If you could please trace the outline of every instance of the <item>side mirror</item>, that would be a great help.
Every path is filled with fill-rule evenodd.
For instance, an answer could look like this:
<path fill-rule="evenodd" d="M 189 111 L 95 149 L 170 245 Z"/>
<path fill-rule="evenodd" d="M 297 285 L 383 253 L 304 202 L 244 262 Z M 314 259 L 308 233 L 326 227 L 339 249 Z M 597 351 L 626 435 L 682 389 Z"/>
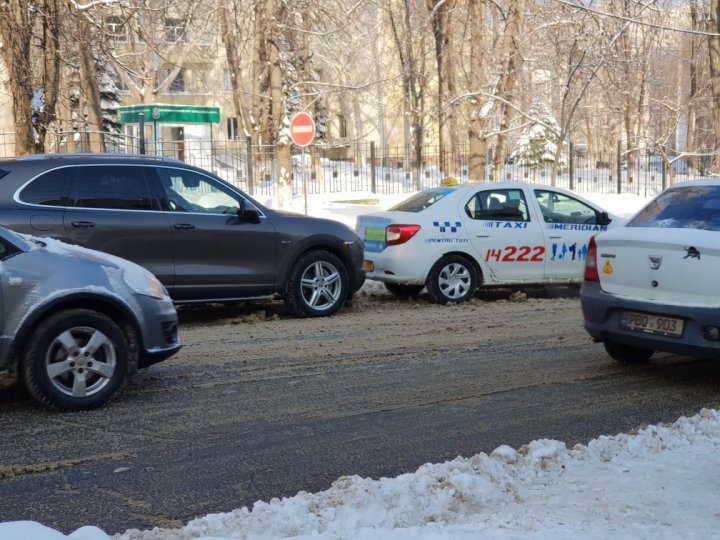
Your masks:
<path fill-rule="evenodd" d="M 598 218 L 598 224 L 601 225 L 609 225 L 612 221 L 607 212 L 605 211 L 604 211 L 599 213 Z"/>
<path fill-rule="evenodd" d="M 240 208 L 238 210 L 238 216 L 241 221 L 253 224 L 257 224 L 260 223 L 260 214 L 258 209 L 252 204 L 248 202 L 243 199 L 240 204 Z"/>

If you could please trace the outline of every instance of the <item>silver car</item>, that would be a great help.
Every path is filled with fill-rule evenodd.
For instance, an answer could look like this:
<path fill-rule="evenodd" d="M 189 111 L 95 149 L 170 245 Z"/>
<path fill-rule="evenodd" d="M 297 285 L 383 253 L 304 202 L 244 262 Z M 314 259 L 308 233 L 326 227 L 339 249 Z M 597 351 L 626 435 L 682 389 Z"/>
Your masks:
<path fill-rule="evenodd" d="M 716 179 L 680 183 L 666 190 L 651 201 L 623 227 L 598 234 L 591 242 L 586 259 L 585 280 L 580 291 L 585 330 L 596 340 L 603 343 L 608 354 L 615 360 L 625 363 L 647 362 L 656 350 L 699 357 L 720 358 L 720 297 L 718 286 L 720 271 L 720 184 Z"/>
<path fill-rule="evenodd" d="M 150 272 L 135 264 L 114 256 L 51 239 L 20 235 L 0 226 L 0 370 L 23 381 L 32 396 L 45 406 L 62 410 L 89 409 L 103 405 L 123 388 L 130 377 L 139 369 L 168 358 L 180 349 L 177 333 L 177 315 L 167 291 Z"/>

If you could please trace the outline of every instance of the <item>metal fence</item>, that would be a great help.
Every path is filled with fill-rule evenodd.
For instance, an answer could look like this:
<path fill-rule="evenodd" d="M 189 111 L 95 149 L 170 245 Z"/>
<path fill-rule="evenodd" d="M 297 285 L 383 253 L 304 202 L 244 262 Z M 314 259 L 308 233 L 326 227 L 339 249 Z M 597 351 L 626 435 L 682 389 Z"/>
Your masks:
<path fill-rule="evenodd" d="M 305 149 L 294 148 L 292 159 L 292 182 L 294 194 L 348 194 L 362 196 L 410 193 L 423 188 L 439 186 L 445 177 L 454 177 L 461 183 L 472 181 L 487 181 L 493 178 L 491 159 L 480 178 L 469 178 L 468 148 L 462 146 L 442 151 L 436 146 L 423 146 L 420 159 L 414 159 L 412 149 L 401 147 L 380 149 L 372 142 L 363 141 L 344 145 L 313 145 Z M 146 143 L 143 149 L 139 140 L 124 136 L 86 132 L 49 134 L 46 146 L 48 152 L 86 152 L 92 150 L 99 137 L 103 137 L 106 151 L 118 153 L 145 153 L 175 158 L 210 171 L 252 195 L 274 197 L 277 193 L 278 170 L 274 146 L 249 145 L 247 141 L 214 141 L 189 139 Z M 669 165 L 657 155 L 643 154 L 628 162 L 618 163 L 617 156 L 588 156 L 572 154 L 565 165 L 556 172 L 555 185 L 581 193 L 632 193 L 644 196 L 654 195 L 671 183 L 700 177 L 682 158 L 673 160 Z M 520 164 L 510 159 L 505 162 L 501 176 L 502 180 L 519 180 L 542 184 L 552 184 L 552 167 L 548 164 L 532 166 Z M 14 153 L 14 134 L 0 132 L 0 156 Z"/>

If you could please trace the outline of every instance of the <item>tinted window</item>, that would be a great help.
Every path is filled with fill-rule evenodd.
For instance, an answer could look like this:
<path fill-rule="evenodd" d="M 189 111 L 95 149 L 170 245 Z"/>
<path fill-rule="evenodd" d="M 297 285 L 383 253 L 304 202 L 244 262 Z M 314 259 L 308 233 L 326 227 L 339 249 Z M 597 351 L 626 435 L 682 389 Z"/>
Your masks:
<path fill-rule="evenodd" d="M 552 191 L 540 190 L 535 190 L 535 195 L 540 206 L 544 221 L 548 223 L 587 224 L 598 224 L 598 213 L 590 206 L 578 200 L 563 194 Z"/>
<path fill-rule="evenodd" d="M 627 226 L 636 227 L 687 228 L 718 231 L 720 227 L 720 186 L 693 186 L 671 189 L 661 194 L 655 199 L 637 215 L 628 222 Z"/>
<path fill-rule="evenodd" d="M 77 167 L 74 181 L 70 196 L 70 205 L 78 207 L 132 210 L 150 210 L 159 209 L 150 191 L 147 181 L 144 176 L 142 167 L 115 165 Z"/>
<path fill-rule="evenodd" d="M 22 190 L 19 195 L 20 200 L 25 203 L 52 206 L 61 206 L 65 204 L 65 195 L 72 179 L 74 167 L 61 167 L 63 168 L 54 169 L 43 174 L 35 179 Z"/>
<path fill-rule="evenodd" d="M 209 177 L 190 170 L 161 167 L 154 168 L 158 176 L 163 190 L 164 202 L 170 211 L 185 212 L 225 214 L 236 214 L 240 207 L 240 197 L 225 186 Z"/>
<path fill-rule="evenodd" d="M 1 178 L 6 175 L 10 172 L 9 170 L 3 167 L 0 167 L 0 178 Z"/>
<path fill-rule="evenodd" d="M 515 221 L 528 221 L 528 216 L 527 205 L 522 190 L 514 189 L 506 190 L 484 190 L 477 193 L 467 204 L 465 209 L 468 216 L 473 219 L 482 220 Z"/>
<path fill-rule="evenodd" d="M 21 252 L 20 248 L 19 248 L 8 241 L 4 239 L 0 238 L 0 260 L 6 260 L 16 254 Z"/>
<path fill-rule="evenodd" d="M 452 191 L 451 189 L 434 189 L 420 192 L 389 209 L 392 211 L 419 212 L 431 206 Z"/>

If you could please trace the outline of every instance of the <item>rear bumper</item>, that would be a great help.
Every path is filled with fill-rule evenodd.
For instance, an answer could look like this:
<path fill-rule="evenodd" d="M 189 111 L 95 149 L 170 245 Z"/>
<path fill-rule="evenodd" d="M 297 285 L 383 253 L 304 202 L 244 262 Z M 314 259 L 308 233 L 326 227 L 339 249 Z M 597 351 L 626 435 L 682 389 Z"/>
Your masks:
<path fill-rule="evenodd" d="M 585 329 L 591 337 L 598 341 L 611 341 L 637 347 L 698 357 L 720 358 L 720 340 L 708 340 L 703 335 L 703 329 L 709 326 L 720 327 L 720 309 L 716 308 L 694 307 L 660 304 L 608 294 L 602 291 L 598 282 L 583 282 L 580 293 L 580 297 Z M 633 311 L 678 318 L 685 320 L 683 336 L 677 337 L 650 334 L 621 328 L 620 319 L 623 311 Z"/>

